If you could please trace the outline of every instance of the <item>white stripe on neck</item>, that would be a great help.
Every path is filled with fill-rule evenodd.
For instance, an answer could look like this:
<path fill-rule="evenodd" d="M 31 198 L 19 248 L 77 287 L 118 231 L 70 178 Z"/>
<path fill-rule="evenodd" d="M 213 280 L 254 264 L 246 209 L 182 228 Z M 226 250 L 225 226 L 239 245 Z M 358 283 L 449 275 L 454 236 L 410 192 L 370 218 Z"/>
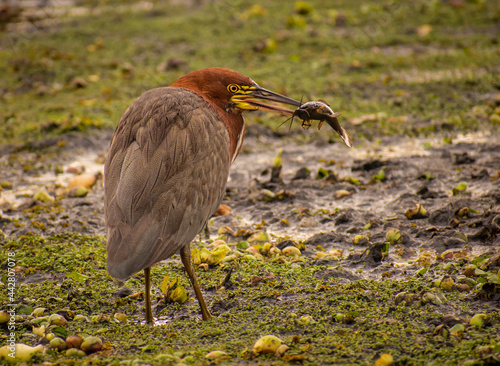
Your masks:
<path fill-rule="evenodd" d="M 236 147 L 231 161 L 231 165 L 233 163 L 235 159 L 238 154 L 242 144 L 246 127 L 245 124 L 246 123 L 243 123 L 243 127 L 238 136 L 237 141 Z"/>

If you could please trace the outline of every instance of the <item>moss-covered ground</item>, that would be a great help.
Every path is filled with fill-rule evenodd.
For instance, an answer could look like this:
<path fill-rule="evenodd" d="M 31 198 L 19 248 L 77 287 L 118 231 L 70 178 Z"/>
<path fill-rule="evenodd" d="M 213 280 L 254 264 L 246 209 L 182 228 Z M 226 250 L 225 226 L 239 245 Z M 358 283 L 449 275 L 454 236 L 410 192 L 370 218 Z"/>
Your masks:
<path fill-rule="evenodd" d="M 1 143 L 23 144 L 31 140 L 67 132 L 113 127 L 125 109 L 141 92 L 154 87 L 169 84 L 188 71 L 211 66 L 228 67 L 248 75 L 265 87 L 304 100 L 325 99 L 348 120 L 365 116 L 356 132 L 363 136 L 384 133 L 420 134 L 443 131 L 453 135 L 457 129 L 472 130 L 498 128 L 499 115 L 488 101 L 500 88 L 498 65 L 499 51 L 498 40 L 499 6 L 497 1 L 385 1 L 381 2 L 339 1 L 332 5 L 329 1 L 289 2 L 270 1 L 265 4 L 239 0 L 235 2 L 226 0 L 202 5 L 188 6 L 173 5 L 168 2 L 156 2 L 149 8 L 119 6 L 113 2 L 86 15 L 57 17 L 52 23 L 28 24 L 17 31 L 1 34 L 0 67 L 4 71 L 0 81 Z M 266 117 L 263 123 L 277 127 L 281 118 L 270 119 Z M 75 78 L 82 78 L 86 86 L 82 86 Z"/>
<path fill-rule="evenodd" d="M 121 298 L 114 293 L 118 290 L 105 270 L 104 238 L 75 235 L 61 235 L 49 238 L 31 237 L 5 242 L 5 251 L 15 253 L 16 264 L 24 268 L 18 275 L 16 299 L 22 299 L 18 314 L 17 333 L 20 341 L 30 344 L 40 342 L 40 337 L 33 334 L 33 319 L 24 315 L 39 307 L 46 307 L 45 316 L 58 312 L 70 320 L 64 327 L 50 326 L 47 331 L 63 337 L 70 334 L 93 335 L 102 337 L 105 350 L 81 359 L 73 359 L 49 350 L 42 360 L 59 364 L 117 364 L 121 362 L 161 364 L 211 364 L 204 356 L 215 349 L 225 352 L 232 358 L 221 362 L 229 364 L 354 364 L 371 365 L 384 353 L 391 354 L 398 365 L 463 364 L 492 364 L 498 361 L 498 341 L 500 313 L 491 303 L 473 300 L 471 296 L 455 290 L 444 293 L 433 287 L 429 278 L 415 276 L 412 270 L 404 280 L 339 282 L 334 276 L 316 276 L 329 267 L 315 265 L 312 260 L 267 260 L 259 261 L 244 259 L 212 269 L 197 271 L 202 286 L 206 289 L 214 317 L 206 322 L 200 320 L 198 305 L 194 299 L 182 305 L 169 303 L 157 314 L 164 320 L 162 325 L 153 326 L 143 324 L 143 299 L 134 295 L 143 291 L 143 278 L 139 274 L 126 283 L 135 293 Z M 252 346 L 258 338 L 267 334 L 276 335 L 291 348 L 280 359 L 273 354 L 254 356 Z M 159 286 L 165 276 L 179 279 L 183 285 L 188 285 L 181 263 L 171 263 L 153 269 L 153 283 Z M 461 261 L 456 261 L 450 270 L 436 264 L 429 269 L 435 274 L 454 274 L 463 269 Z M 483 328 L 470 325 L 468 315 L 483 313 L 489 317 Z M 441 293 L 443 303 L 424 303 L 419 295 L 426 293 Z M 397 302 L 396 293 L 414 294 L 414 298 Z M 117 313 L 127 314 L 127 323 L 119 323 L 113 316 Z M 229 268 L 233 268 L 231 281 L 221 286 Z M 435 329 L 444 324 L 444 333 Z M 87 319 L 78 319 L 77 315 L 85 315 Z"/>

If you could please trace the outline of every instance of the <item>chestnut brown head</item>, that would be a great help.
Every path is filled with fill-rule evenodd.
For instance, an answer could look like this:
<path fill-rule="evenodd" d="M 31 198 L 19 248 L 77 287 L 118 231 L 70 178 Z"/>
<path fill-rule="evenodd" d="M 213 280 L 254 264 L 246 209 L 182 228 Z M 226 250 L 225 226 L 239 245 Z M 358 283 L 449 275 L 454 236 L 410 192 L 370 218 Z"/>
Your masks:
<path fill-rule="evenodd" d="M 188 89 L 196 93 L 225 111 L 239 114 L 245 111 L 263 110 L 285 114 L 292 115 L 294 111 L 263 102 L 267 101 L 299 107 L 301 103 L 274 92 L 272 92 L 261 87 L 251 79 L 233 70 L 222 68 L 210 68 L 194 71 L 182 77 L 170 86 Z"/>

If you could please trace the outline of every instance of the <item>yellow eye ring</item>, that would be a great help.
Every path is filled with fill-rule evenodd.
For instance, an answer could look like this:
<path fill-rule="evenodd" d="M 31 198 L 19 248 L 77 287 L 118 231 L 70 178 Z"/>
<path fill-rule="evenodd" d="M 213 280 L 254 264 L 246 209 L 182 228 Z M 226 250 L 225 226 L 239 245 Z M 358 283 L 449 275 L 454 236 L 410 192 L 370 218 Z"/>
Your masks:
<path fill-rule="evenodd" d="M 234 84 L 229 84 L 227 88 L 229 92 L 234 93 L 238 92 L 240 89 L 238 85 Z"/>

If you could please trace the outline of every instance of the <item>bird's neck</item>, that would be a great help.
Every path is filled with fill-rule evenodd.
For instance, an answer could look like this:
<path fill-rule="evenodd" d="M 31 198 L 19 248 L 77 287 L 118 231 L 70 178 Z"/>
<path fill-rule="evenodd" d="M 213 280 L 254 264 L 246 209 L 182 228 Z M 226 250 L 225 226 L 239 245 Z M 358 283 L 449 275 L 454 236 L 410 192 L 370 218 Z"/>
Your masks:
<path fill-rule="evenodd" d="M 223 120 L 228 130 L 229 134 L 230 141 L 231 163 L 232 164 L 241 149 L 244 138 L 245 130 L 245 125 L 244 120 L 242 114 L 236 114 L 228 112 L 223 112 L 227 115 Z"/>
<path fill-rule="evenodd" d="M 207 102 L 218 115 L 219 117 L 225 124 L 229 134 L 230 144 L 230 154 L 231 158 L 230 163 L 233 163 L 241 148 L 243 142 L 245 130 L 245 125 L 243 117 L 241 113 L 234 113 L 225 109 L 209 98 L 197 88 L 193 88 L 190 84 L 188 89 L 184 84 L 181 79 L 172 84 L 171 87 L 177 87 L 186 89 L 196 94 Z"/>
<path fill-rule="evenodd" d="M 244 138 L 245 130 L 245 126 L 244 119 L 241 113 L 232 113 L 216 107 L 214 108 L 216 112 L 224 123 L 228 131 L 230 143 L 230 154 L 231 158 L 230 162 L 233 163 L 236 157 L 241 149 Z"/>

